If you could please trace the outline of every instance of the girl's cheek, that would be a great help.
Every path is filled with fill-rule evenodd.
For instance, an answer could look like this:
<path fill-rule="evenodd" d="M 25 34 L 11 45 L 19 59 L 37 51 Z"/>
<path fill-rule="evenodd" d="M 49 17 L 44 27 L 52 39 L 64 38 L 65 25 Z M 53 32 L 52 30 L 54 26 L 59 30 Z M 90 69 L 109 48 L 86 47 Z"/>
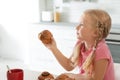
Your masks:
<path fill-rule="evenodd" d="M 81 34 L 82 32 L 83 34 L 83 29 L 81 27 L 78 32 Z"/>

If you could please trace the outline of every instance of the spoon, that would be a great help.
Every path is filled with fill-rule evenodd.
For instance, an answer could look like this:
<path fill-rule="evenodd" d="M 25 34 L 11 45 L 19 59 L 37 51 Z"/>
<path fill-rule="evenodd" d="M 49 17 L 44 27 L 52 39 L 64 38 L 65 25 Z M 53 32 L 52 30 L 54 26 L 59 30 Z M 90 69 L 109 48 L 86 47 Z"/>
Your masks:
<path fill-rule="evenodd" d="M 7 66 L 8 72 L 11 73 L 12 73 L 8 65 Z"/>

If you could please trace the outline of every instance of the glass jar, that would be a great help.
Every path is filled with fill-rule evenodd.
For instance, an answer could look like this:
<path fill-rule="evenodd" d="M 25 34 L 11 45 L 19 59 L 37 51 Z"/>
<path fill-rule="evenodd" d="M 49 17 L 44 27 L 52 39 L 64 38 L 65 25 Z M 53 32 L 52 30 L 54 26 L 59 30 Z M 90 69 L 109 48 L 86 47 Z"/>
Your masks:
<path fill-rule="evenodd" d="M 60 7 L 55 7 L 54 14 L 54 22 L 59 22 L 60 20 Z"/>

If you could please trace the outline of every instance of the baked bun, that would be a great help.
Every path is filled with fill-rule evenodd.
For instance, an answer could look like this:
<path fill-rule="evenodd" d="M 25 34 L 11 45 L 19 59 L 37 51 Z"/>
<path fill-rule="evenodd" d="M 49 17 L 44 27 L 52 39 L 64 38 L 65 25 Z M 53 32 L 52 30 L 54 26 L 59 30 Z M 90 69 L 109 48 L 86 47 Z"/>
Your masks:
<path fill-rule="evenodd" d="M 38 77 L 38 80 L 49 80 L 54 79 L 53 75 L 46 71 L 42 72 Z"/>
<path fill-rule="evenodd" d="M 65 80 L 70 77 L 66 76 L 68 75 L 62 74 L 58 76 L 57 76 L 55 80 Z"/>
<path fill-rule="evenodd" d="M 51 32 L 48 30 L 44 30 L 38 34 L 38 38 L 45 44 L 48 44 L 52 42 L 52 36 L 53 36 Z"/>

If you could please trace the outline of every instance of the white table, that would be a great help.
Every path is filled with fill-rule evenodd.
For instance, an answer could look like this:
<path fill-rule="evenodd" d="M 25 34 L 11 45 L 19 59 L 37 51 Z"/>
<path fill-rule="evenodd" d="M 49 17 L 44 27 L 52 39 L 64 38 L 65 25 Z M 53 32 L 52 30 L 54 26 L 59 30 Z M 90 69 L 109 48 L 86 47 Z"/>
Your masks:
<path fill-rule="evenodd" d="M 38 76 L 40 75 L 40 72 L 32 71 L 28 70 L 24 70 L 24 80 L 38 80 Z"/>
<path fill-rule="evenodd" d="M 24 80 L 37 80 L 37 79 L 40 74 L 40 72 L 27 70 L 24 70 Z M 4 70 L 0 70 L 0 80 L 7 80 L 6 74 L 7 70 L 2 71 Z"/>

